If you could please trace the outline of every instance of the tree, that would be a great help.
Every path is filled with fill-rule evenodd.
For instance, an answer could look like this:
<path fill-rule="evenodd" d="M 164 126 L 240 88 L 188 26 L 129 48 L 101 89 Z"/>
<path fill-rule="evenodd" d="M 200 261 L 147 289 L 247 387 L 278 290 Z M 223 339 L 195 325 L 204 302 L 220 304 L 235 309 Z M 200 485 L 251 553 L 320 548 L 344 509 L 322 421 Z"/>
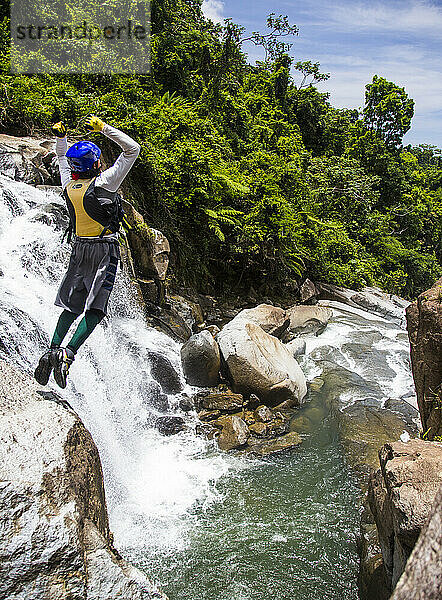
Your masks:
<path fill-rule="evenodd" d="M 381 77 L 375 75 L 371 84 L 366 85 L 365 100 L 365 105 L 363 111 L 363 120 L 365 125 L 383 139 L 388 147 L 396 147 L 401 144 L 402 138 L 410 128 L 412 119 L 414 112 L 414 101 L 407 94 L 404 89 L 389 81 Z"/>

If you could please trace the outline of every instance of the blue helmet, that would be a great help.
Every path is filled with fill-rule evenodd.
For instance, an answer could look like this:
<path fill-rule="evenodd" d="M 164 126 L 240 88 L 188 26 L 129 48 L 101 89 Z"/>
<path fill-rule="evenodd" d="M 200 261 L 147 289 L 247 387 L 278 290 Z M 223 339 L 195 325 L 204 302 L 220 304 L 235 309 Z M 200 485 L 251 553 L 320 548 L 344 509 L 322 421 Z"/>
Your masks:
<path fill-rule="evenodd" d="M 66 154 L 67 159 L 72 171 L 79 173 L 85 172 L 93 169 L 95 162 L 100 158 L 101 152 L 100 148 L 92 142 L 88 141 L 80 141 L 71 146 L 68 150 Z"/>

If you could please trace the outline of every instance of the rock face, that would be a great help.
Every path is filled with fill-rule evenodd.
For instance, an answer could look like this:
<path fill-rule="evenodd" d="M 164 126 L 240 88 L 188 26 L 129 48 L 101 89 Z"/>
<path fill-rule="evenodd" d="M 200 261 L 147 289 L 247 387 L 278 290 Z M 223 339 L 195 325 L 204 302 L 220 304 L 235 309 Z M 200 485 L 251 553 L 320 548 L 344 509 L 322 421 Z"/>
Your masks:
<path fill-rule="evenodd" d="M 220 354 L 218 345 L 210 332 L 205 329 L 199 333 L 192 336 L 181 348 L 181 358 L 184 375 L 188 384 L 203 387 L 211 387 L 216 385 L 218 381 L 220 366 Z"/>
<path fill-rule="evenodd" d="M 436 436 L 442 436 L 442 277 L 431 289 L 423 293 L 408 307 L 406 312 L 411 351 L 412 367 L 422 425 L 427 438 L 431 440 Z"/>
<path fill-rule="evenodd" d="M 228 374 L 233 386 L 233 390 L 247 397 L 255 393 L 263 403 L 273 406 L 287 400 L 291 401 L 293 405 L 299 405 L 306 394 L 306 382 L 305 377 L 296 361 L 290 353 L 278 339 L 264 331 L 259 325 L 237 317 L 224 327 L 218 335 L 217 339 Z"/>
<path fill-rule="evenodd" d="M 332 310 L 326 307 L 303 305 L 297 305 L 287 309 L 287 316 L 290 320 L 290 321 L 287 331 L 284 335 L 284 341 L 288 342 L 296 336 L 300 334 L 313 333 L 319 334 L 324 330 L 333 314 Z"/>
<path fill-rule="evenodd" d="M 18 181 L 22 181 L 31 185 L 42 184 L 56 185 L 59 181 L 58 166 L 57 160 L 55 154 L 52 150 L 54 144 L 52 140 L 31 138 L 32 137 L 17 137 L 0 134 L 0 173 Z"/>
<path fill-rule="evenodd" d="M 388 582 L 392 590 L 403 573 L 407 561 L 429 515 L 437 492 L 442 482 L 442 444 L 415 439 L 406 443 L 398 442 L 384 445 L 380 452 L 380 461 L 381 469 L 372 475 L 369 482 L 368 499 L 370 509 L 375 519 Z"/>
<path fill-rule="evenodd" d="M 20 371 L 0 360 L 0 510 L 2 526 L 0 541 L 0 597 L 10 600 L 95 600 L 108 599 L 145 600 L 164 597 L 140 571 L 123 560 L 113 548 L 109 529 L 100 459 L 94 442 L 76 414 L 57 401 L 57 396 L 49 392 L 40 392 L 39 386 Z"/>
<path fill-rule="evenodd" d="M 442 596 L 442 486 L 441 486 L 431 509 L 429 518 L 419 537 L 418 541 L 407 563 L 406 568 L 397 585 L 390 600 L 440 600 Z"/>

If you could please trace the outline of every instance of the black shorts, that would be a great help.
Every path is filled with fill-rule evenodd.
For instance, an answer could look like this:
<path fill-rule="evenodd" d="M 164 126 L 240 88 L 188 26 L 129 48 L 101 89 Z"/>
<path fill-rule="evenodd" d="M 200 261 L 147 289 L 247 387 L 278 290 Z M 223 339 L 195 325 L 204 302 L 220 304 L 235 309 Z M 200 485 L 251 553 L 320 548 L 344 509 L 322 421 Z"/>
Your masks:
<path fill-rule="evenodd" d="M 120 256 L 118 243 L 117 239 L 76 238 L 72 251 L 68 268 L 59 288 L 55 302 L 56 305 L 78 315 L 91 308 L 103 311 L 106 315 L 108 301 L 113 288 Z"/>

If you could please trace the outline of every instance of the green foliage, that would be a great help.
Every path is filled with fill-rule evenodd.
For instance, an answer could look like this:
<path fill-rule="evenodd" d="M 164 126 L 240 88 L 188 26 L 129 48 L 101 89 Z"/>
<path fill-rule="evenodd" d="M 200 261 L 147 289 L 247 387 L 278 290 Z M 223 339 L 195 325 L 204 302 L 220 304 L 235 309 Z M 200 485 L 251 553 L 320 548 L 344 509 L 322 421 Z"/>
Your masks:
<path fill-rule="evenodd" d="M 403 135 L 410 129 L 412 119 L 414 112 L 414 101 L 408 97 L 404 89 L 395 84 L 375 75 L 371 84 L 366 85 L 365 104 L 363 112 L 363 119 L 366 126 L 373 131 L 386 142 L 387 146 L 396 147 L 401 143 Z"/>
<path fill-rule="evenodd" d="M 379 285 L 389 291 L 413 298 L 442 274 L 442 167 L 440 150 L 427 145 L 401 148 L 401 139 L 410 126 L 414 103 L 401 87 L 376 76 L 367 87 L 365 111 L 338 110 L 329 105 L 328 96 L 313 85 L 328 78 L 314 61 L 293 61 L 289 39 L 299 32 L 285 17 L 270 15 L 266 33 L 254 32 L 249 40 L 265 48 L 266 60 L 251 66 L 241 48 L 246 40 L 243 28 L 228 20 L 222 25 L 211 23 L 202 14 L 200 0 L 152 0 L 152 75 L 12 75 L 9 71 L 9 39 L 7 15 L 0 23 L 0 130 L 11 134 L 47 133 L 52 122 L 63 118 L 76 138 L 86 137 L 80 121 L 92 112 L 135 137 L 141 143 L 141 155 L 126 183 L 126 192 L 151 225 L 164 231 L 171 243 L 175 277 L 204 291 L 216 289 L 239 292 L 252 286 L 266 294 L 281 295 L 294 280 L 307 276 L 345 286 Z M 117 149 L 103 137 L 92 135 L 112 161 Z"/>

